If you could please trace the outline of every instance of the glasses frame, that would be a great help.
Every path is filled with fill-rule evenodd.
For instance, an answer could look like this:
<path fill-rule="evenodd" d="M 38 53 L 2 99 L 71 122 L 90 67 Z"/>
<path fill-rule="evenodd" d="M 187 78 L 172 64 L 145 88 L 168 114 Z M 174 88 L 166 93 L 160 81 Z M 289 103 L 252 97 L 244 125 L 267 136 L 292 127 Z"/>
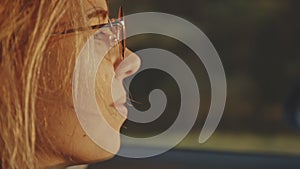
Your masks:
<path fill-rule="evenodd" d="M 93 30 L 102 28 L 106 27 L 111 28 L 114 26 L 122 26 L 121 33 L 121 38 L 117 40 L 120 42 L 119 49 L 121 52 L 121 60 L 124 60 L 125 56 L 126 42 L 126 30 L 125 25 L 124 12 L 122 6 L 120 6 L 118 12 L 118 19 L 111 19 L 114 21 L 109 20 L 109 22 L 107 23 L 94 25 L 87 27 L 83 27 L 67 29 L 63 31 L 59 32 L 55 32 L 50 35 L 53 36 L 54 36 L 67 34 L 89 30 Z"/>

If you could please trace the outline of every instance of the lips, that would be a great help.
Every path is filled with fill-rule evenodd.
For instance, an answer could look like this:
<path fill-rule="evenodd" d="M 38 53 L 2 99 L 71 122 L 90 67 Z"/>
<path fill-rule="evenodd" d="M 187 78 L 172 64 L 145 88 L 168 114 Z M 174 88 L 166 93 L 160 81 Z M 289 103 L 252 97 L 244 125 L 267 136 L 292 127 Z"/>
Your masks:
<path fill-rule="evenodd" d="M 114 107 L 125 106 L 125 103 L 127 102 L 116 102 L 114 103 L 113 103 L 109 106 Z"/>
<path fill-rule="evenodd" d="M 126 119 L 127 117 L 128 111 L 125 105 L 126 101 L 126 97 L 123 97 L 119 99 L 115 101 L 115 102 L 110 105 L 111 107 L 115 107 L 119 112 L 119 113 L 125 117 Z"/>

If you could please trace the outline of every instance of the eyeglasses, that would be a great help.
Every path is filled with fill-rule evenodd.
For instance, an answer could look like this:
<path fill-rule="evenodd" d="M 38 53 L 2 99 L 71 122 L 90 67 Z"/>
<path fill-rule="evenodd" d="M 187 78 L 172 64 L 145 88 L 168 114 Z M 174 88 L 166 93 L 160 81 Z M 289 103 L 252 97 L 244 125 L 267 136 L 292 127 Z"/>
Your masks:
<path fill-rule="evenodd" d="M 122 6 L 120 6 L 118 12 L 118 19 L 109 20 L 109 23 L 103 24 L 93 25 L 89 27 L 83 27 L 68 29 L 65 30 L 60 32 L 55 32 L 50 35 L 53 36 L 66 34 L 84 31 L 88 30 L 103 29 L 109 29 L 114 35 L 114 37 L 110 37 L 109 39 L 113 41 L 117 41 L 119 44 L 119 48 L 121 59 L 122 61 L 125 57 L 126 39 L 126 32 L 125 25 L 124 12 Z"/>

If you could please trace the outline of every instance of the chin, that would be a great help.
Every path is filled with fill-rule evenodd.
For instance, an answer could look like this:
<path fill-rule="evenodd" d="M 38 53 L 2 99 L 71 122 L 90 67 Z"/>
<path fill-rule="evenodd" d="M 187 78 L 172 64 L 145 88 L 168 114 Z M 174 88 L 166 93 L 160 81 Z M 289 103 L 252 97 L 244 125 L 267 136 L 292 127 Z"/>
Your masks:
<path fill-rule="evenodd" d="M 80 157 L 76 159 L 76 156 L 74 160 L 75 161 L 77 162 L 73 164 L 75 165 L 86 164 L 108 160 L 112 158 L 116 155 L 118 151 L 114 152 L 109 152 L 99 147 L 98 147 L 96 151 L 96 149 L 92 152 L 87 152 L 82 154 L 88 154 L 86 155 L 80 155 Z M 118 147 L 120 148 L 120 144 Z"/>
<path fill-rule="evenodd" d="M 70 152 L 67 154 L 71 155 L 72 163 L 76 165 L 81 164 L 85 164 L 104 161 L 113 158 L 118 152 L 120 148 L 121 144 L 120 132 L 116 135 L 112 135 L 111 133 L 107 132 L 99 132 L 102 134 L 98 136 L 103 139 L 103 143 L 109 143 L 109 152 L 106 147 L 105 149 L 103 146 L 99 145 L 90 137 L 82 130 L 80 136 L 84 135 L 84 137 L 79 137 L 73 138 L 77 140 L 74 142 L 76 146 L 68 147 L 70 148 L 68 152 Z"/>

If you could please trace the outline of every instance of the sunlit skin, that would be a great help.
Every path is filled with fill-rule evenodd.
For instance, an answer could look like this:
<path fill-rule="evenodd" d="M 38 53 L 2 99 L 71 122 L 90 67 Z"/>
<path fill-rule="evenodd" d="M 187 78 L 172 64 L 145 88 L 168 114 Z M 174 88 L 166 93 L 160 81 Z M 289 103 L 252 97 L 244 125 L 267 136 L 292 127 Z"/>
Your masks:
<path fill-rule="evenodd" d="M 69 61 L 69 58 L 79 54 L 75 52 L 77 47 L 82 48 L 85 42 L 85 40 L 76 45 L 76 36 L 71 35 L 64 35 L 51 37 L 48 47 L 46 51 L 47 57 L 45 58 L 40 80 L 39 98 L 37 102 L 37 117 L 38 121 L 37 126 L 48 141 L 45 141 L 41 138 L 37 138 L 38 151 L 37 156 L 39 162 L 41 166 L 46 167 L 53 166 L 58 167 L 62 167 L 73 164 L 80 164 L 105 160 L 111 158 L 114 154 L 106 151 L 93 142 L 87 135 L 80 125 L 75 112 L 72 97 L 72 79 L 63 77 L 74 69 L 74 61 Z M 115 130 L 119 131 L 126 118 L 126 111 L 124 116 L 119 113 L 113 100 L 111 92 L 112 79 L 116 76 L 116 70 L 120 64 L 125 63 L 117 73 L 117 79 L 114 86 L 117 93 L 120 103 L 125 104 L 126 98 L 126 93 L 122 83 L 123 79 L 131 75 L 136 72 L 140 65 L 139 57 L 126 49 L 125 54 L 125 59 L 123 63 L 118 50 L 114 50 L 105 56 L 98 69 L 96 80 L 96 91 L 97 101 L 102 115 Z M 82 5 L 84 10 L 89 16 L 89 25 L 108 23 L 108 8 L 105 0 L 84 1 Z M 105 139 L 109 139 L 110 143 L 120 147 L 120 140 L 110 140 L 111 132 L 103 133 L 98 133 Z M 70 19 L 68 15 L 64 15 L 57 25 L 68 22 Z M 94 31 L 82 32 L 83 39 L 87 39 Z M 66 85 L 60 86 L 61 82 L 66 82 Z M 101 20 L 98 14 L 101 9 Z"/>

